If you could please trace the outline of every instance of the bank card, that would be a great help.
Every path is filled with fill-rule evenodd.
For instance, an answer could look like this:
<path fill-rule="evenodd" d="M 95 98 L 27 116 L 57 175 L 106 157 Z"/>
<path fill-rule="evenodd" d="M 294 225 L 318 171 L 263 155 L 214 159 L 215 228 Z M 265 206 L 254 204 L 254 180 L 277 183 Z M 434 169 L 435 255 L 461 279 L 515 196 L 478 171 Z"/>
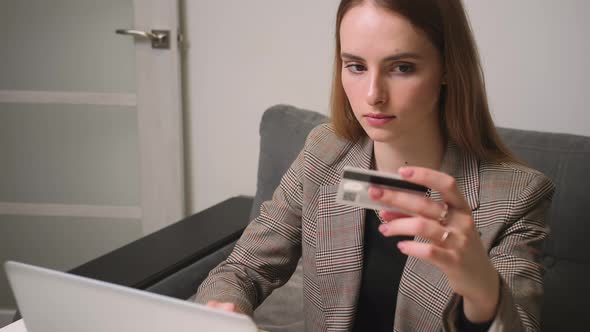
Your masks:
<path fill-rule="evenodd" d="M 383 210 L 413 215 L 412 214 L 396 208 L 375 201 L 370 198 L 368 191 L 371 186 L 379 187 L 391 190 L 401 191 L 422 196 L 425 196 L 428 191 L 427 187 L 410 182 L 402 179 L 401 176 L 395 173 L 391 173 L 346 166 L 343 170 L 341 181 L 339 185 L 336 200 L 339 203 L 368 209 Z"/>

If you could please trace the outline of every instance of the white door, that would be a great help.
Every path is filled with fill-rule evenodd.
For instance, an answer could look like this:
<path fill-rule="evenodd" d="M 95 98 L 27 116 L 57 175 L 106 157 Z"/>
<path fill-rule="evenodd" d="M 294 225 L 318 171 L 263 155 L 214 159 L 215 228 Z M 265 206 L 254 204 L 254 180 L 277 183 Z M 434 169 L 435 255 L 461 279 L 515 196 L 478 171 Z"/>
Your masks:
<path fill-rule="evenodd" d="M 9 259 L 18 260 L 60 269 L 69 269 L 176 221 L 184 217 L 183 158 L 181 110 L 180 63 L 178 46 L 179 12 L 177 0 L 50 0 L 1 0 L 0 5 L 0 30 L 3 36 L 0 47 L 0 263 Z M 149 41 L 131 36 L 114 34 L 116 29 L 133 29 L 141 31 L 169 30 L 169 48 L 154 49 Z M 0 272 L 0 314 L 15 308 L 4 274 Z"/>

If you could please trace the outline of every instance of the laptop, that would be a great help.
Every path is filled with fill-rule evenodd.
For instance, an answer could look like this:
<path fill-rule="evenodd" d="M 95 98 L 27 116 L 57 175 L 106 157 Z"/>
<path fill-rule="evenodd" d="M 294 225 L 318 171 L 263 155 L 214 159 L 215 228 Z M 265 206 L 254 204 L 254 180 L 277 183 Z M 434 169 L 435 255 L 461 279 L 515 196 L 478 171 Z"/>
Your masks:
<path fill-rule="evenodd" d="M 215 331 L 258 332 L 254 322 L 246 315 L 220 311 L 202 305 L 117 285 L 26 264 L 10 261 L 5 263 L 7 275 L 28 332 L 95 332 L 134 331 L 151 332 L 172 331 L 176 332 Z"/>

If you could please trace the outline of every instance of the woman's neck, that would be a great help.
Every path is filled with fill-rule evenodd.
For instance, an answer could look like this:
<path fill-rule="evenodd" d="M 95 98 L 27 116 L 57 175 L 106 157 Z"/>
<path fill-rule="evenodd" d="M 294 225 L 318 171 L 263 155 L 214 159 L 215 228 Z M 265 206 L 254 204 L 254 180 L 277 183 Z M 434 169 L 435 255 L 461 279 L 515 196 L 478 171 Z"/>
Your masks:
<path fill-rule="evenodd" d="M 377 170 L 389 172 L 397 172 L 400 167 L 405 166 L 418 166 L 425 167 L 437 170 L 440 169 L 446 146 L 445 141 L 438 127 L 430 130 L 419 130 L 420 134 L 418 135 L 396 137 L 394 140 L 387 142 L 374 142 L 374 153 L 375 167 Z"/>

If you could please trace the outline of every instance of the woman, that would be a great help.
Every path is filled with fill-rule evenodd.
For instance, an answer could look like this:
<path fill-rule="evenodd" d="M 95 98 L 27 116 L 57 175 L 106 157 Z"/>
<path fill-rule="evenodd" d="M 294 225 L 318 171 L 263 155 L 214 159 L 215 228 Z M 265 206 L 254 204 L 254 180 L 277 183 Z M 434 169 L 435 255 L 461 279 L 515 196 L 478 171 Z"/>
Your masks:
<path fill-rule="evenodd" d="M 260 215 L 247 228 L 228 259 L 212 271 L 199 290 L 197 300 L 213 307 L 250 314 L 273 289 L 285 283 L 302 256 L 304 279 L 304 309 L 306 329 L 311 331 L 336 330 L 436 331 L 441 330 L 481 330 L 514 331 L 539 329 L 542 271 L 539 254 L 547 231 L 543 219 L 554 189 L 550 180 L 540 173 L 517 162 L 499 139 L 489 113 L 481 70 L 475 44 L 460 0 L 342 0 L 337 13 L 335 70 L 333 87 L 331 123 L 317 127 L 310 133 L 303 150 L 283 178 L 272 199 L 262 205 Z M 432 188 L 427 198 L 376 188 L 370 190 L 373 199 L 410 212 L 413 216 L 353 208 L 335 203 L 335 194 L 342 168 L 348 165 L 398 173 L 406 180 Z"/>

